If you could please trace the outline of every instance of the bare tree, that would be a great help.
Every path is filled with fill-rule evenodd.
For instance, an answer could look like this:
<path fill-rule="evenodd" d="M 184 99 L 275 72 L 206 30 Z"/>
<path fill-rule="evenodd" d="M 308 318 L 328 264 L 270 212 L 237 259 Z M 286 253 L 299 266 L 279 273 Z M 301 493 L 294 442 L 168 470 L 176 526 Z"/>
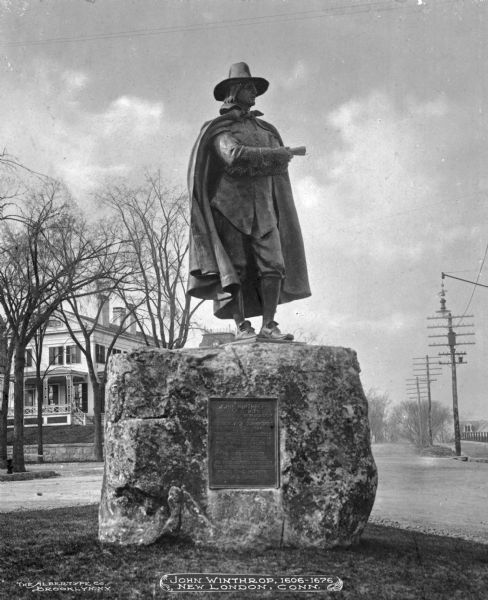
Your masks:
<path fill-rule="evenodd" d="M 428 406 L 426 402 L 421 403 L 420 412 L 419 416 L 419 406 L 417 401 L 404 401 L 393 408 L 388 420 L 388 426 L 389 434 L 394 438 L 403 438 L 408 440 L 420 447 L 429 445 L 427 432 L 428 410 Z M 446 424 L 450 422 L 451 417 L 449 409 L 443 406 L 438 402 L 432 400 L 431 407 L 432 430 L 434 442 L 443 432 Z"/>
<path fill-rule="evenodd" d="M 48 181 L 48 177 L 29 168 L 20 162 L 4 148 L 0 153 L 0 221 L 6 219 L 15 215 L 15 211 L 16 205 L 14 201 L 24 192 L 33 181 L 44 183 Z"/>
<path fill-rule="evenodd" d="M 99 195 L 99 199 L 114 212 L 122 238 L 127 263 L 131 265 L 133 270 L 131 286 L 138 291 L 138 297 L 144 300 L 143 309 L 139 314 L 139 324 L 142 330 L 147 332 L 156 347 L 170 348 L 182 348 L 186 343 L 194 314 L 202 300 L 192 307 L 192 299 L 186 295 L 186 267 L 188 252 L 189 207 L 186 195 L 163 189 L 159 175 L 154 177 L 148 177 L 145 185 L 137 189 L 133 189 L 123 186 L 113 186 L 106 189 Z"/>
<path fill-rule="evenodd" d="M 0 465 L 4 467 L 6 466 L 7 455 L 8 405 L 10 386 L 10 376 L 14 346 L 11 342 L 8 325 L 7 321 L 0 315 L 0 376 L 2 384 L 2 388 L 0 414 Z"/>
<path fill-rule="evenodd" d="M 99 241 L 92 235 L 92 231 L 71 204 L 65 191 L 60 184 L 51 181 L 39 189 L 33 191 L 24 200 L 15 218 L 3 221 L 1 225 L 0 254 L 0 306 L 9 325 L 14 347 L 13 357 L 14 371 L 14 426 L 13 465 L 15 471 L 25 471 L 23 444 L 23 423 L 24 403 L 23 390 L 26 347 L 40 328 L 67 297 L 86 294 L 87 286 L 111 273 L 113 268 L 112 247 L 104 241 Z"/>
<path fill-rule="evenodd" d="M 380 443 L 387 441 L 387 413 L 390 403 L 390 399 L 386 393 L 382 393 L 374 389 L 370 389 L 366 394 L 368 402 L 368 414 L 372 438 L 373 442 Z"/>
<path fill-rule="evenodd" d="M 47 328 L 50 320 L 46 320 L 38 329 L 33 336 L 33 347 L 32 360 L 35 366 L 35 383 L 37 403 L 37 455 L 39 464 L 44 462 L 43 441 L 43 412 L 44 390 L 44 381 L 49 374 L 51 367 L 55 364 L 56 356 L 51 359 L 45 369 L 42 368 L 42 361 L 44 352 L 44 340 Z"/>
<path fill-rule="evenodd" d="M 58 309 L 57 314 L 64 322 L 73 341 L 85 357 L 94 397 L 94 447 L 96 460 L 103 460 L 103 437 L 101 419 L 101 408 L 107 377 L 108 360 L 118 339 L 129 328 L 134 317 L 137 306 L 132 304 L 131 310 L 126 312 L 116 325 L 110 326 L 111 332 L 111 341 L 107 349 L 107 354 L 104 358 L 103 369 L 99 371 L 96 359 L 93 355 L 92 342 L 93 335 L 100 323 L 105 296 L 101 295 L 94 318 L 85 315 L 76 296 L 69 297 L 63 305 Z M 125 276 L 119 272 L 119 277 L 112 280 L 112 288 L 104 287 L 104 294 L 114 292 L 121 284 L 120 278 Z M 80 332 L 82 336 L 77 335 L 73 323 L 73 318 Z"/>

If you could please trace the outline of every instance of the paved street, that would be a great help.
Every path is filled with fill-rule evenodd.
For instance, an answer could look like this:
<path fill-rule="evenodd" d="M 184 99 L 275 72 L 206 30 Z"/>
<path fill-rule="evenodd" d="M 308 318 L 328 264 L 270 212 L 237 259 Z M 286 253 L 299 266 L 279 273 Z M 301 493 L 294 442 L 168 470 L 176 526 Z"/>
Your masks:
<path fill-rule="evenodd" d="M 372 446 L 379 473 L 379 485 L 372 516 L 373 521 L 391 521 L 403 526 L 417 527 L 426 530 L 430 528 L 438 533 L 465 536 L 488 543 L 488 463 L 463 462 L 449 458 L 437 458 L 416 456 L 412 447 L 406 445 L 379 444 Z M 463 453 L 488 457 L 488 444 L 463 442 Z"/>
<path fill-rule="evenodd" d="M 465 536 L 488 543 L 488 463 L 462 462 L 448 458 L 419 457 L 406 445 L 376 444 L 373 449 L 379 472 L 379 486 L 372 514 L 372 521 L 390 523 L 427 530 L 431 529 L 438 533 Z M 20 510 L 46 509 L 95 503 L 99 501 L 103 470 L 102 463 L 69 463 L 61 464 L 29 465 L 28 469 L 51 469 L 61 474 L 60 478 L 50 479 L 0 483 L 0 512 Z M 468 444 L 463 444 L 463 452 L 479 456 L 485 454 L 488 458 L 488 445 L 475 444 L 470 452 Z"/>

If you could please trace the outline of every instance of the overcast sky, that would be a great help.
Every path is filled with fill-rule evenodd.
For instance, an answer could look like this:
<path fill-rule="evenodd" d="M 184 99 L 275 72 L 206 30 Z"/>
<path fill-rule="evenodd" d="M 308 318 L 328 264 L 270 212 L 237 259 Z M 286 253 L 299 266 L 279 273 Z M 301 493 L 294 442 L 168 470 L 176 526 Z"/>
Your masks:
<path fill-rule="evenodd" d="M 90 194 L 110 176 L 139 178 L 145 170 L 161 170 L 170 186 L 185 187 L 189 152 L 202 123 L 218 114 L 219 105 L 213 98 L 213 86 L 227 76 L 231 62 L 247 61 L 253 74 L 270 80 L 269 90 L 256 105 L 279 130 L 287 145 L 307 145 L 308 155 L 293 159 L 290 172 L 305 242 L 313 297 L 281 307 L 277 317 L 282 328 L 321 344 L 354 347 L 361 365 L 363 386 L 387 392 L 394 402 L 405 399 L 405 379 L 412 376 L 412 358 L 435 353 L 428 345 L 427 317 L 438 310 L 441 272 L 488 284 L 488 266 L 483 263 L 487 246 L 487 193 L 488 1 L 478 0 L 246 0 L 153 0 L 0 0 L 0 61 L 2 77 L 0 92 L 0 144 L 30 167 L 64 180 L 82 206 L 91 204 Z M 458 370 L 460 417 L 488 417 L 488 290 L 478 286 L 468 308 L 476 330 L 475 346 L 466 346 L 468 364 Z M 446 278 L 448 307 L 461 316 L 466 311 L 474 286 Z M 433 389 L 433 399 L 451 406 L 450 371 L 447 366 Z M 229 323 L 214 319 L 209 304 L 200 317 L 208 327 L 226 327 Z"/>

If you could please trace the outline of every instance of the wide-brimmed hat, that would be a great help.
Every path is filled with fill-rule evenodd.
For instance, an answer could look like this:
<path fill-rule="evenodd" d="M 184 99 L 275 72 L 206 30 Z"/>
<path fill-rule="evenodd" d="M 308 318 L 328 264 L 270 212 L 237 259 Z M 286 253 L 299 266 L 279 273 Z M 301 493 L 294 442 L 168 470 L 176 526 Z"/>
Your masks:
<path fill-rule="evenodd" d="M 266 79 L 259 77 L 252 77 L 248 65 L 243 62 L 231 64 L 228 78 L 220 82 L 214 89 L 214 96 L 216 100 L 221 101 L 225 100 L 229 87 L 234 84 L 239 83 L 245 83 L 252 81 L 256 88 L 258 96 L 264 93 L 268 89 L 269 83 Z"/>

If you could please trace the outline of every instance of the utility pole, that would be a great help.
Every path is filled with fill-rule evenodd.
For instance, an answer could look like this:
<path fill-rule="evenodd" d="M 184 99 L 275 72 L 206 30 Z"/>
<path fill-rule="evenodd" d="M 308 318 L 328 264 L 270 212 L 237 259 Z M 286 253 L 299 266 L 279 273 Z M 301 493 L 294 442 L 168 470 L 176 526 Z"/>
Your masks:
<path fill-rule="evenodd" d="M 420 446 L 423 447 L 424 443 L 423 427 L 422 420 L 422 408 L 420 394 L 420 390 L 419 379 L 420 378 L 416 377 L 416 386 L 418 402 L 419 427 L 419 436 Z"/>
<path fill-rule="evenodd" d="M 461 456 L 461 441 L 459 421 L 457 381 L 457 376 L 456 365 L 467 364 L 464 360 L 466 352 L 456 352 L 456 346 L 463 345 L 471 345 L 475 342 L 457 342 L 457 337 L 464 336 L 473 336 L 474 332 L 461 333 L 456 334 L 454 327 L 458 328 L 465 327 L 473 327 L 473 324 L 462 324 L 459 322 L 454 324 L 454 319 L 473 318 L 473 315 L 468 315 L 454 316 L 446 307 L 445 290 L 442 282 L 440 297 L 441 310 L 435 312 L 440 316 L 428 317 L 428 320 L 443 320 L 448 321 L 444 324 L 428 326 L 429 329 L 438 328 L 447 329 L 447 343 L 432 343 L 428 346 L 444 347 L 448 347 L 450 352 L 439 353 L 439 356 L 445 356 L 449 357 L 449 362 L 444 362 L 440 361 L 439 364 L 451 365 L 452 391 L 454 428 L 455 450 L 457 456 Z M 428 338 L 445 338 L 446 333 L 439 335 L 429 335 Z"/>
<path fill-rule="evenodd" d="M 413 368 L 414 374 L 418 374 L 421 381 L 425 382 L 426 384 L 428 407 L 428 435 L 429 445 L 433 446 L 432 417 L 431 383 L 437 381 L 437 380 L 431 377 L 438 375 L 442 372 L 442 368 L 438 365 L 440 364 L 437 358 L 430 357 L 427 355 L 424 357 L 415 357 L 414 359 Z"/>
<path fill-rule="evenodd" d="M 416 398 L 418 405 L 418 418 L 419 440 L 419 447 L 424 447 L 424 440 L 422 412 L 422 401 L 425 401 L 426 397 L 426 394 L 424 386 L 424 382 L 420 380 L 420 379 L 417 375 L 415 378 L 411 378 L 406 380 L 407 386 L 406 386 L 408 398 L 412 400 Z"/>

